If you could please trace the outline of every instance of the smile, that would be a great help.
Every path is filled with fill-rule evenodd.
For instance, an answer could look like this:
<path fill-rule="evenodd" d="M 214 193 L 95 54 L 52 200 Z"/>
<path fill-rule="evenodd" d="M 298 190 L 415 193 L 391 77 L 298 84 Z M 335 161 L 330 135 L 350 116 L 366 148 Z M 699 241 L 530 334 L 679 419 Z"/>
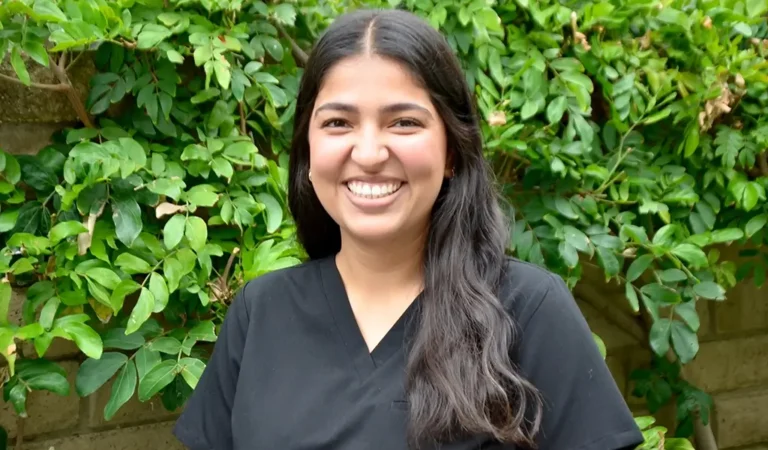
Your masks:
<path fill-rule="evenodd" d="M 361 198 L 374 199 L 384 198 L 395 194 L 402 186 L 404 182 L 373 183 L 369 183 L 358 181 L 351 181 L 346 183 L 348 190 L 354 195 Z"/>

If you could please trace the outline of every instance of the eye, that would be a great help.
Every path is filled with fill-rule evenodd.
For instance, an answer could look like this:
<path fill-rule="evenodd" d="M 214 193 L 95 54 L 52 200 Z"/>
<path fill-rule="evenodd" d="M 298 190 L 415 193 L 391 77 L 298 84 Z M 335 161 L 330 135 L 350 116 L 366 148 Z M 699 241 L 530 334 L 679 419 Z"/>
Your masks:
<path fill-rule="evenodd" d="M 422 127 L 423 125 L 418 120 L 411 118 L 401 118 L 396 120 L 394 125 L 397 127 L 402 128 L 407 128 Z"/>
<path fill-rule="evenodd" d="M 333 118 L 327 120 L 322 123 L 322 128 L 337 128 L 349 126 L 348 125 L 347 121 L 344 120 L 339 118 Z"/>

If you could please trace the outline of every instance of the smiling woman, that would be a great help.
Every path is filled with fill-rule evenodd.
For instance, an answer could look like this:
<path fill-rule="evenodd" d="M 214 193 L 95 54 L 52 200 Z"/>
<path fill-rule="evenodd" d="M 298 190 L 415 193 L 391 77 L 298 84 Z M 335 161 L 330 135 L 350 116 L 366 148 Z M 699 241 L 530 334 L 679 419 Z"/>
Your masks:
<path fill-rule="evenodd" d="M 478 449 L 603 450 L 632 449 L 643 440 L 564 281 L 548 272 L 506 256 L 507 228 L 482 151 L 480 132 L 469 91 L 455 55 L 440 34 L 412 14 L 400 11 L 359 11 L 341 17 L 327 30 L 310 55 L 298 96 L 289 174 L 291 210 L 310 260 L 300 266 L 276 271 L 246 283 L 230 308 L 211 359 L 174 431 L 180 440 L 194 450 L 226 449 L 341 450 L 432 448 L 460 450 Z"/>

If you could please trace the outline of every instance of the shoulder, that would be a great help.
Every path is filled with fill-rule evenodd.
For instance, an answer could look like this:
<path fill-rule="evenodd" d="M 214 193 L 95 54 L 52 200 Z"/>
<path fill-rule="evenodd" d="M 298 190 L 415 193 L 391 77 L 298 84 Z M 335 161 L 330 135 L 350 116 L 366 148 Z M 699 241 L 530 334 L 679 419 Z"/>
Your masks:
<path fill-rule="evenodd" d="M 300 297 L 309 292 L 316 292 L 322 282 L 320 269 L 325 260 L 309 260 L 296 265 L 273 270 L 246 281 L 238 290 L 233 304 L 250 312 L 263 307 L 267 307 L 289 297 Z"/>
<path fill-rule="evenodd" d="M 568 307 L 576 304 L 562 277 L 545 268 L 510 256 L 506 260 L 499 293 L 499 298 L 505 308 L 512 316 L 519 327 L 524 330 L 534 316 L 549 308 L 540 308 L 546 303 L 553 303 Z"/>

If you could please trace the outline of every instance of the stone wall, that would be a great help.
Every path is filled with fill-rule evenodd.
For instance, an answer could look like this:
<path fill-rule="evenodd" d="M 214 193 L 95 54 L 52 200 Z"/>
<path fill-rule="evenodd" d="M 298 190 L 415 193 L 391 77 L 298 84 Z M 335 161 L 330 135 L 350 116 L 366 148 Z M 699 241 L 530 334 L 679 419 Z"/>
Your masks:
<path fill-rule="evenodd" d="M 747 280 L 729 291 L 725 302 L 701 301 L 698 306 L 701 323 L 699 334 L 700 349 L 694 361 L 685 366 L 683 374 L 685 379 L 711 395 L 714 400 L 712 427 L 719 449 L 768 450 L 768 284 L 758 289 L 752 280 Z M 630 316 L 623 293 L 623 286 L 604 283 L 599 273 L 585 279 L 575 290 L 579 304 L 592 329 L 604 339 L 608 348 L 607 362 L 619 386 L 636 414 L 646 414 L 642 400 L 632 397 L 633 386 L 629 379 L 632 370 L 645 366 L 650 355 L 644 340 L 639 340 L 631 325 L 625 318 Z M 674 423 L 674 408 L 667 408 L 656 415 L 662 424 L 671 427 Z M 605 313 L 607 305 L 612 305 L 611 313 Z M 617 311 L 625 316 L 616 320 Z"/>
<path fill-rule="evenodd" d="M 768 450 L 768 288 L 759 290 L 749 281 L 730 291 L 726 303 L 702 302 L 699 308 L 702 323 L 700 332 L 701 348 L 698 356 L 685 372 L 687 378 L 714 396 L 713 430 L 721 449 Z M 52 347 L 52 357 L 71 372 L 72 393 L 65 399 L 50 393 L 32 392 L 28 400 L 29 419 L 18 422 L 9 404 L 0 404 L 0 424 L 7 429 L 13 443 L 21 424 L 25 450 L 61 450 L 182 448 L 169 432 L 177 414 L 167 412 L 158 401 L 139 403 L 135 397 L 108 423 L 103 420 L 103 410 L 110 392 L 108 387 L 88 398 L 78 399 L 74 389 L 74 377 L 80 358 L 70 343 L 57 340 Z M 601 274 L 592 274 L 575 291 L 580 306 L 594 331 L 603 337 L 610 351 L 607 361 L 621 390 L 636 413 L 645 413 L 642 402 L 631 396 L 632 387 L 628 377 L 631 371 L 647 362 L 650 354 L 644 343 L 643 331 L 627 309 L 622 286 L 604 283 Z M 61 102 L 64 94 L 30 89 L 0 80 L 0 147 L 11 153 L 34 153 L 48 144 L 51 133 L 77 122 L 74 111 Z M 673 424 L 674 410 L 668 409 L 656 415 L 666 424 Z M 82 70 L 83 78 L 75 79 L 75 85 L 86 86 L 88 70 Z M 18 306 L 22 300 L 20 293 L 16 293 L 14 303 Z M 35 81 L 46 82 L 44 73 Z M 0 72 L 9 74 L 8 68 L 0 67 Z M 18 109 L 12 105 L 26 105 Z"/>

